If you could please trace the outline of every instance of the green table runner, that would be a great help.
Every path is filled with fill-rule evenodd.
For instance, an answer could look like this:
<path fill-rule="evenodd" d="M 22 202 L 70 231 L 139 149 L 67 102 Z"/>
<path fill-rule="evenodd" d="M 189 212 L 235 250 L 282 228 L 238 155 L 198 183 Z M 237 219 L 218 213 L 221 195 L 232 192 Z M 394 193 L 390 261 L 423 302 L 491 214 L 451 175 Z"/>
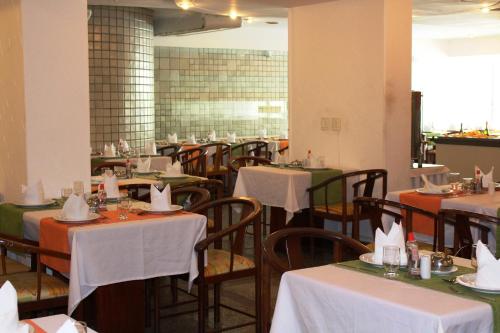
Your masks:
<path fill-rule="evenodd" d="M 6 203 L 4 204 L 0 204 L 0 232 L 5 234 L 21 238 L 23 238 L 24 234 L 23 221 L 23 215 L 25 212 L 55 209 L 62 208 L 58 203 L 45 207 L 39 208 L 24 208 L 13 205 L 13 204 Z"/>
<path fill-rule="evenodd" d="M 342 201 L 342 184 L 340 180 L 329 184 L 328 187 L 328 197 L 326 198 L 324 189 L 317 190 L 314 194 L 314 205 L 330 205 L 338 203 Z M 311 174 L 311 187 L 319 184 L 327 179 L 337 176 L 342 175 L 342 170 L 334 169 L 310 169 L 299 167 L 294 167 L 286 166 L 285 169 L 310 172 Z M 279 165 L 273 165 L 267 165 L 270 167 L 279 167 Z"/>
<path fill-rule="evenodd" d="M 487 303 L 491 306 L 493 311 L 494 329 L 494 333 L 500 333 L 500 295 L 479 293 L 461 285 L 443 281 L 443 279 L 450 279 L 463 274 L 472 273 L 472 269 L 460 266 L 457 266 L 458 268 L 457 272 L 442 276 L 432 275 L 432 279 L 422 280 L 418 280 L 408 276 L 405 271 L 400 271 L 399 276 L 395 280 L 421 287 L 422 287 L 473 300 Z M 369 265 L 358 260 L 353 260 L 334 264 L 337 266 L 354 270 L 383 278 L 384 270 L 385 269 Z"/>

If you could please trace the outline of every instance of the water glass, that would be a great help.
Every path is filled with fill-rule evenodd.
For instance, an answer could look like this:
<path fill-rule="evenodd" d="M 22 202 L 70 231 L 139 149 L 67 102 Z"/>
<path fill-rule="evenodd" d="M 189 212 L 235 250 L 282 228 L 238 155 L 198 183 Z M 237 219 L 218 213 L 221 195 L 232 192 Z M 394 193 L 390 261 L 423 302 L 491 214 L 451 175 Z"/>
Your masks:
<path fill-rule="evenodd" d="M 460 173 L 456 172 L 451 172 L 450 174 L 449 172 L 448 179 L 449 183 L 451 186 L 451 190 L 455 192 L 458 192 L 459 190 L 460 178 Z"/>
<path fill-rule="evenodd" d="M 123 198 L 118 201 L 119 218 L 121 220 L 127 220 L 128 218 L 128 214 L 130 210 L 131 206 L 131 200 L 128 198 Z"/>
<path fill-rule="evenodd" d="M 477 271 L 477 266 L 478 268 L 477 261 L 477 256 L 476 252 L 477 248 L 477 244 L 473 244 L 471 247 L 471 266 L 475 269 L 473 270 Z"/>
<path fill-rule="evenodd" d="M 73 193 L 76 195 L 83 195 L 84 193 L 84 185 L 83 181 L 74 181 L 73 186 Z"/>
<path fill-rule="evenodd" d="M 384 277 L 392 279 L 398 276 L 398 274 L 400 263 L 400 259 L 401 255 L 400 252 L 400 248 L 397 246 L 388 245 L 383 247 L 383 263 L 385 271 Z"/>
<path fill-rule="evenodd" d="M 73 192 L 73 189 L 71 188 L 62 188 L 61 191 L 61 198 L 63 202 L 65 202 Z"/>
<path fill-rule="evenodd" d="M 472 194 L 472 193 L 474 189 L 474 185 L 473 180 L 472 178 L 463 178 L 463 192 L 466 194 Z"/>

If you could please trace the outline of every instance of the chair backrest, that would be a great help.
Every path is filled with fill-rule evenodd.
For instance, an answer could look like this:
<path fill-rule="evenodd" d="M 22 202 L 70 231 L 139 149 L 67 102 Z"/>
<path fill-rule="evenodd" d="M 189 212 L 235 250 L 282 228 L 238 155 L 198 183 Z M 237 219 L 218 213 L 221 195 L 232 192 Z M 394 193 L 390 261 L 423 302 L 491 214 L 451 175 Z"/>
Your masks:
<path fill-rule="evenodd" d="M 157 149 L 157 153 L 162 155 L 163 156 L 168 156 L 172 157 L 180 150 L 181 146 L 182 145 L 176 144 L 170 144 L 165 146 L 159 147 Z"/>
<path fill-rule="evenodd" d="M 94 175 L 101 175 L 104 169 L 108 169 L 115 170 L 115 167 L 126 168 L 126 163 L 124 162 L 104 162 L 97 165 L 93 168 L 92 173 Z"/>
<path fill-rule="evenodd" d="M 224 160 L 230 161 L 231 157 L 231 145 L 224 143 L 210 143 L 208 144 L 204 144 L 199 147 L 207 152 L 207 157 L 211 162 L 213 166 L 213 171 L 219 171 L 224 164 Z"/>
<path fill-rule="evenodd" d="M 207 153 L 204 149 L 196 147 L 198 148 L 181 149 L 175 154 L 174 159 L 179 160 L 183 168 L 183 173 L 195 176 L 206 177 L 206 159 Z"/>
<path fill-rule="evenodd" d="M 172 190 L 172 202 L 179 205 L 183 205 L 184 209 L 189 211 L 194 209 L 198 206 L 205 203 L 209 202 L 211 197 L 209 190 L 201 187 L 190 186 L 188 187 L 182 187 Z"/>
<path fill-rule="evenodd" d="M 407 238 L 409 233 L 413 231 L 413 221 L 415 216 L 418 215 L 428 218 L 433 224 L 434 233 L 433 234 L 433 250 L 436 250 L 438 245 L 438 216 L 432 212 L 419 208 L 397 202 L 382 199 L 366 197 L 359 197 L 354 199 L 353 237 L 357 239 L 359 238 L 359 224 L 361 219 L 369 218 L 372 230 L 374 236 L 377 228 L 384 230 L 382 222 L 383 215 L 389 216 L 394 223 L 403 224 Z"/>
<path fill-rule="evenodd" d="M 232 159 L 229 165 L 230 169 L 234 172 L 238 172 L 238 170 L 242 167 L 252 166 L 267 165 L 271 164 L 270 160 L 265 158 L 254 156 L 241 156 L 243 157 L 239 157 Z"/>
<path fill-rule="evenodd" d="M 284 147 L 279 149 L 278 152 L 279 154 L 283 154 L 285 151 L 289 149 L 289 146 L 288 145 Z"/>
<path fill-rule="evenodd" d="M 255 141 L 247 141 L 243 143 L 231 146 L 233 153 L 239 150 L 242 154 L 238 156 L 247 156 L 254 155 L 252 156 L 267 158 L 269 153 L 268 144 L 266 141 L 261 141 L 257 140 Z M 235 155 L 237 154 L 232 154 Z"/>
<path fill-rule="evenodd" d="M 440 251 L 444 251 L 445 247 L 445 225 L 452 225 L 454 228 L 454 236 L 453 253 L 457 256 L 465 258 L 471 258 L 471 250 L 474 243 L 471 228 L 479 229 L 480 235 L 480 239 L 484 244 L 488 244 L 488 233 L 494 230 L 493 225 L 500 228 L 500 218 L 471 212 L 451 209 L 441 209 L 439 212 L 439 218 L 438 247 Z M 500 257 L 500 253 L 496 253 L 497 257 Z"/>

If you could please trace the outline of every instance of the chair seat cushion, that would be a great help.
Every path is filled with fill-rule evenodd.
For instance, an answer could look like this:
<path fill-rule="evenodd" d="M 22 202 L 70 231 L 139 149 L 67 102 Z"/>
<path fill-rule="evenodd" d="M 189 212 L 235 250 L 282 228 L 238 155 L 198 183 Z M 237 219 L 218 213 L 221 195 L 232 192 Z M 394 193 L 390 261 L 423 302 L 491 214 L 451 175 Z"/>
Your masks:
<path fill-rule="evenodd" d="M 22 273 L 0 275 L 0 286 L 6 281 L 9 280 L 15 288 L 17 292 L 18 302 L 21 303 L 37 301 L 37 272 L 28 272 Z M 65 282 L 55 277 L 46 274 L 42 274 L 41 285 L 41 300 L 66 296 L 68 295 L 69 287 Z"/>
<path fill-rule="evenodd" d="M 209 249 L 207 254 L 208 262 L 204 273 L 206 277 L 218 275 L 230 272 L 230 252 L 224 250 L 214 249 Z M 240 255 L 234 255 L 233 271 L 239 271 L 253 268 L 256 266 L 252 260 Z"/>
<path fill-rule="evenodd" d="M 15 261 L 7 257 L 5 258 L 6 268 L 6 273 L 9 274 L 24 272 L 28 272 L 30 269 L 30 267 Z M 1 271 L 0 269 L 0 273 L 1 275 Z"/>
<path fill-rule="evenodd" d="M 215 227 L 215 223 L 213 219 L 209 218 L 207 218 L 207 228 L 209 229 L 213 229 Z"/>
<path fill-rule="evenodd" d="M 328 207 L 328 213 L 339 215 L 342 215 L 342 203 L 337 203 L 335 204 L 329 204 Z M 327 209 L 326 205 L 314 205 L 314 210 L 324 213 L 327 213 Z M 353 215 L 354 207 L 352 203 L 347 203 L 347 207 L 346 205 L 347 211 L 347 215 Z"/>
<path fill-rule="evenodd" d="M 220 173 L 226 173 L 228 172 L 228 168 L 224 166 L 221 166 L 217 169 L 216 170 L 214 166 L 208 166 L 207 169 L 207 173 L 217 172 Z"/>

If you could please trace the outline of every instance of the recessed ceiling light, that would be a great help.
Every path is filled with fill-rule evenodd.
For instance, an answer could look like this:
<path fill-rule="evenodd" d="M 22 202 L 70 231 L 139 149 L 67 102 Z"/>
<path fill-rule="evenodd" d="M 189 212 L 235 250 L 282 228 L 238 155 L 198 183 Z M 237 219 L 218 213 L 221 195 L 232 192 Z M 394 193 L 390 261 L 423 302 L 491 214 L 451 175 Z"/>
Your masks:
<path fill-rule="evenodd" d="M 187 10 L 193 7 L 194 7 L 194 2 L 191 0 L 176 0 L 175 2 L 177 6 L 183 9 L 183 10 Z"/>
<path fill-rule="evenodd" d="M 232 9 L 229 14 L 229 17 L 234 20 L 238 18 L 238 14 L 236 10 L 234 9 Z"/>

